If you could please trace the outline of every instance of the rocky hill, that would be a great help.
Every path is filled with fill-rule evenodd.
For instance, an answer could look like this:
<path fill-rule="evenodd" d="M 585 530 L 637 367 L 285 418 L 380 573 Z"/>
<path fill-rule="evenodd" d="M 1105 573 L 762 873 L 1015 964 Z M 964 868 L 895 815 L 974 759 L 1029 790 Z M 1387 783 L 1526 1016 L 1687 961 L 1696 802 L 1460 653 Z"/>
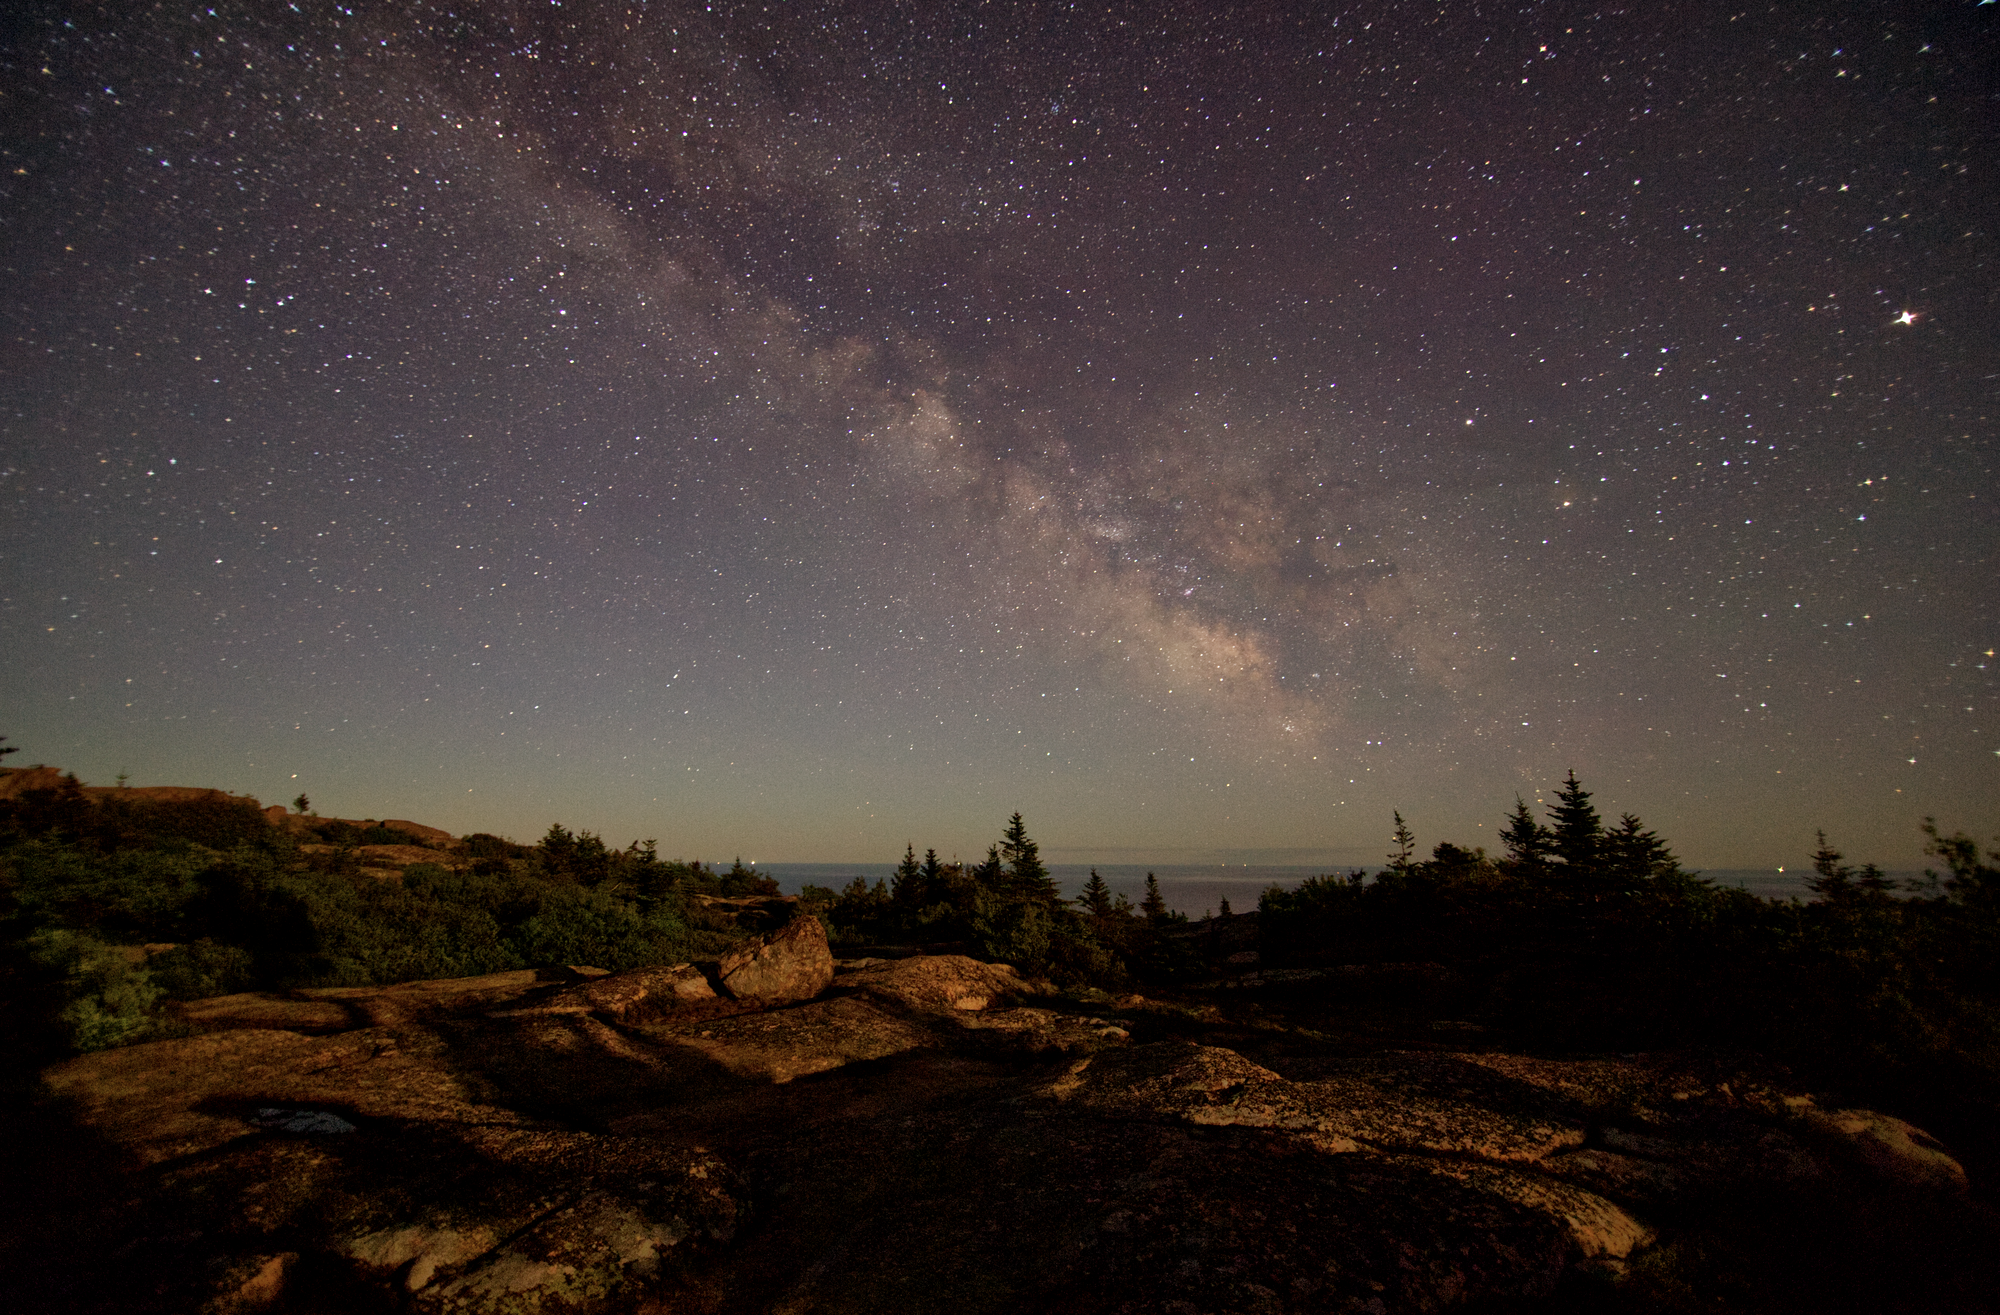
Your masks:
<path fill-rule="evenodd" d="M 70 1311 L 982 1311 L 1985 1310 L 2000 1287 L 2000 1231 L 1957 1162 L 1917 1128 L 1868 1110 L 1826 1109 L 1751 1062 L 1660 1055 L 1541 1058 L 1470 1046 L 1464 1032 L 1386 1047 L 1339 1036 L 1332 982 L 1198 999 L 1056 998 L 1009 967 L 951 955 L 834 961 L 818 922 L 802 916 L 716 962 L 605 973 L 587 966 L 392 986 L 235 995 L 181 1006 L 187 1035 L 80 1057 L 49 1069 L 26 1156 L 45 1189 L 9 1221 L 6 1264 L 27 1308 Z"/>

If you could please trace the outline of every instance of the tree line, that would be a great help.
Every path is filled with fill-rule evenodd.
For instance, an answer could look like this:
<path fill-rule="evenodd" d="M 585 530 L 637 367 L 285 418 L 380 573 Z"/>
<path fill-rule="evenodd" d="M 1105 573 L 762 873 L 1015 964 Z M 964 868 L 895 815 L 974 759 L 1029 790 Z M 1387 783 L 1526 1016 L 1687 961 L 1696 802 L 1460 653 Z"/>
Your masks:
<path fill-rule="evenodd" d="M 918 944 L 1006 962 L 1061 986 L 1093 986 L 1112 990 L 1137 983 L 1183 980 L 1197 971 L 1199 964 L 1165 932 L 1187 920 L 1168 909 L 1155 875 L 1148 873 L 1145 895 L 1138 905 L 1111 891 L 1095 869 L 1078 899 L 1063 899 L 1020 815 L 1016 811 L 980 863 L 943 863 L 933 847 L 919 860 L 912 842 L 888 883 L 857 877 L 842 890 L 810 885 L 802 890 L 802 907 L 825 920 L 836 942 Z"/>

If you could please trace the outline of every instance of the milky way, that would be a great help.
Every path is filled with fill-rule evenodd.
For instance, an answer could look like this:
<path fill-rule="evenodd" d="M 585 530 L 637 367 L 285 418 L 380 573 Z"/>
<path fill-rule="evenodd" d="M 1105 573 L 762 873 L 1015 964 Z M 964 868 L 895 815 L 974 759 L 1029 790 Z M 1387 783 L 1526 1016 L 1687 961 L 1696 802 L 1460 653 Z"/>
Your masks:
<path fill-rule="evenodd" d="M 1821 826 L 1854 858 L 1917 866 L 1920 818 L 1989 831 L 2000 791 L 1995 703 L 1996 7 L 1439 6 L 509 5 L 222 5 L 127 13 L 29 5 L 6 29 L 4 498 L 0 686 L 11 743 L 91 779 L 213 784 L 352 816 L 392 815 L 531 838 L 556 819 L 686 855 L 881 861 L 913 842 L 972 856 L 1015 808 L 1056 856 L 1233 854 L 1307 863 L 1379 859 L 1394 808 L 1432 840 L 1491 845 L 1504 811 L 1576 770 L 1608 814 L 1635 809 L 1698 865 L 1801 863 Z"/>

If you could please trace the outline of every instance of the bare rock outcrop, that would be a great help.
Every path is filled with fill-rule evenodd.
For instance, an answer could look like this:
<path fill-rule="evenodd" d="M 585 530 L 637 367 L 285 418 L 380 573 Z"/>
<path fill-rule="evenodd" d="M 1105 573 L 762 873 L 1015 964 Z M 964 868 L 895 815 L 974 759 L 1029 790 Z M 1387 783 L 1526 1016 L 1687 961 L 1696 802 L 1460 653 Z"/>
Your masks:
<path fill-rule="evenodd" d="M 918 957 L 856 966 L 810 999 L 720 994 L 689 964 L 611 973 L 579 969 L 194 1001 L 184 1020 L 205 1033 L 77 1058 L 43 1074 L 62 1116 L 128 1168 L 87 1250 L 122 1257 L 118 1266 L 52 1265 L 51 1310 L 238 1310 L 310 1297 L 304 1283 L 357 1294 L 350 1306 L 453 1315 L 661 1310 L 1318 1311 L 1537 1309 L 1569 1282 L 1610 1282 L 1659 1235 L 1746 1188 L 1822 1197 L 1861 1181 L 1966 1214 L 1963 1169 L 1917 1128 L 1869 1111 L 1826 1110 L 1772 1086 L 1650 1058 L 1554 1060 L 1502 1054 L 1255 1049 L 1272 1030 L 1236 1029 L 1225 1044 L 1203 1044 L 1199 1011 L 1120 1000 L 1118 1014 L 1038 994 L 1013 968 L 955 956 Z M 768 972 L 781 995 L 833 976 L 818 923 L 803 918 L 730 961 L 733 973 Z"/>

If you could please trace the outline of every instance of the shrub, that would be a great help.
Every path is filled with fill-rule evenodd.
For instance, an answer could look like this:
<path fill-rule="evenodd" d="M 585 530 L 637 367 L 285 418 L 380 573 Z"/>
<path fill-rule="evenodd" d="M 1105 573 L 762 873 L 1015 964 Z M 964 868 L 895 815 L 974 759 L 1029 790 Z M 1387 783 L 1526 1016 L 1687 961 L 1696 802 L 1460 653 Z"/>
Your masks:
<path fill-rule="evenodd" d="M 169 999 L 190 1000 L 235 993 L 249 989 L 254 985 L 254 965 L 251 953 L 240 946 L 221 944 L 205 937 L 191 943 L 180 944 L 152 956 L 145 966 L 154 983 Z"/>
<path fill-rule="evenodd" d="M 77 1051 L 94 1051 L 142 1039 L 154 1024 L 150 1014 L 162 995 L 126 949 L 107 945 L 90 935 L 54 927 L 35 934 L 28 941 L 30 962 L 61 980 L 65 1002 L 57 1017 L 67 1043 Z"/>

